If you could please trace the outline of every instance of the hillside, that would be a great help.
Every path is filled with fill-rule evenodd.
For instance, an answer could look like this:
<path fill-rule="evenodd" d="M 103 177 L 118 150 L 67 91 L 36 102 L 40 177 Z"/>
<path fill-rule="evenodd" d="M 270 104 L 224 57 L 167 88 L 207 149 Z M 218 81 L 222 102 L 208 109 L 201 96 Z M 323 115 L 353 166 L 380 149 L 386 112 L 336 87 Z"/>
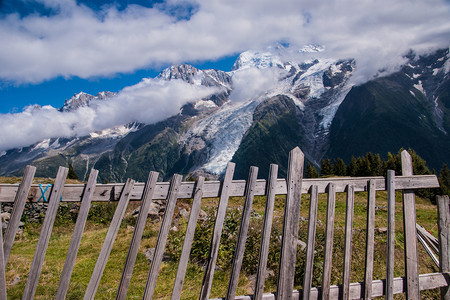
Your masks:
<path fill-rule="evenodd" d="M 20 175 L 25 165 L 30 164 L 38 166 L 37 176 L 55 176 L 58 166 L 72 164 L 79 178 L 84 179 L 91 168 L 99 169 L 101 181 L 123 181 L 129 177 L 143 181 L 151 170 L 159 171 L 166 180 L 176 173 L 191 176 L 203 175 L 212 178 L 219 178 L 230 160 L 237 163 L 236 178 L 246 178 L 249 165 L 258 165 L 261 169 L 261 176 L 265 176 L 270 163 L 278 163 L 283 175 L 288 149 L 299 146 L 311 164 L 320 166 L 320 161 L 326 156 L 332 159 L 341 157 L 348 163 L 352 154 L 358 156 L 370 152 L 386 156 L 388 152 L 396 153 L 400 148 L 411 148 L 427 161 L 430 168 L 440 169 L 443 163 L 450 163 L 450 77 L 449 48 L 421 57 L 411 53 L 406 57 L 407 61 L 399 71 L 386 76 L 381 75 L 360 85 L 354 85 L 352 77 L 359 67 L 356 61 L 324 57 L 322 48 L 316 46 L 300 51 L 296 61 L 287 60 L 282 47 L 258 51 L 247 51 L 241 54 L 230 72 L 215 70 L 200 70 L 188 65 L 176 65 L 163 70 L 158 77 L 144 81 L 163 81 L 180 80 L 194 86 L 213 87 L 217 90 L 209 97 L 182 105 L 178 114 L 156 123 L 146 124 L 135 122 L 91 133 L 87 136 L 51 138 L 29 146 L 0 153 L 0 175 Z M 118 95 L 105 92 L 95 96 L 80 93 L 68 100 L 60 110 L 62 114 L 70 114 L 85 106 L 100 106 Z M 267 83 L 258 86 L 259 81 Z"/>

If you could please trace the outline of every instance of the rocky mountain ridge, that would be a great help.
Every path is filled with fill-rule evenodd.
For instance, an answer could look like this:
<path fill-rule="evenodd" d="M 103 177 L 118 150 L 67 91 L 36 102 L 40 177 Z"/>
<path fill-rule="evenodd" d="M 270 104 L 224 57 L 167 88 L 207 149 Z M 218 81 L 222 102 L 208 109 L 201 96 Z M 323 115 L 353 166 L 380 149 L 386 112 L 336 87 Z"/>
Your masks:
<path fill-rule="evenodd" d="M 404 147 L 411 147 L 417 150 L 418 140 L 424 140 L 435 145 L 437 139 L 446 146 L 450 129 L 449 75 L 450 66 L 448 49 L 443 49 L 429 56 L 417 57 L 411 54 L 408 62 L 400 71 L 386 77 L 377 78 L 359 86 L 354 86 L 351 79 L 357 65 L 355 61 L 318 57 L 313 55 L 324 50 L 319 46 L 310 46 L 298 51 L 312 56 L 300 61 L 287 60 L 277 48 L 264 51 L 248 51 L 241 54 L 230 72 L 215 70 L 200 70 L 187 64 L 172 66 L 162 71 L 157 80 L 182 80 L 190 84 L 217 88 L 217 92 L 206 99 L 199 99 L 183 106 L 179 114 L 154 124 L 126 124 L 82 137 L 49 139 L 22 149 L 13 149 L 0 156 L 0 175 L 18 174 L 25 165 L 30 163 L 38 166 L 39 176 L 54 176 L 58 165 L 72 163 L 79 177 L 83 178 L 93 166 L 98 169 L 102 180 L 122 181 L 129 177 L 144 181 L 150 170 L 159 171 L 165 179 L 176 173 L 192 176 L 202 175 L 218 178 L 230 160 L 237 162 L 236 178 L 245 178 L 249 165 L 257 165 L 262 169 L 261 177 L 269 163 L 280 163 L 280 177 L 283 173 L 288 151 L 295 146 L 300 146 L 309 162 L 317 165 L 324 156 L 349 158 L 348 153 L 356 155 L 370 147 L 369 151 L 398 151 L 398 141 L 402 141 Z M 373 139 L 367 129 L 385 122 L 393 124 L 390 115 L 399 120 L 404 109 L 416 108 L 424 115 L 404 116 L 402 131 L 413 131 L 417 127 L 424 128 L 404 140 L 379 132 Z M 246 98 L 235 101 L 234 95 L 247 86 L 238 80 L 253 71 L 259 76 L 272 76 L 271 83 L 261 86 Z M 96 96 L 80 93 L 66 101 L 61 111 L 75 110 L 94 101 L 99 105 L 116 94 L 103 91 Z M 436 155 L 440 162 L 450 162 L 450 155 L 443 150 L 433 151 L 421 147 L 420 155 L 426 159 L 428 155 Z"/>

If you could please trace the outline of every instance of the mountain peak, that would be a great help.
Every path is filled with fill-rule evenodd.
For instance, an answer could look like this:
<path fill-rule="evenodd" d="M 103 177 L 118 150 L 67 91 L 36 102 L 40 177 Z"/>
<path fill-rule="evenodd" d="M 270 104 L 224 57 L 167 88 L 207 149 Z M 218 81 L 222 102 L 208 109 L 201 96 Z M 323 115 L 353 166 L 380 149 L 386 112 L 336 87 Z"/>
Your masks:
<path fill-rule="evenodd" d="M 202 71 L 189 64 L 182 64 L 178 65 L 173 65 L 163 70 L 157 77 L 166 80 L 181 79 L 187 82 L 192 83 L 193 83 L 193 79 L 198 73 L 202 72 Z"/>
<path fill-rule="evenodd" d="M 238 58 L 232 67 L 232 71 L 240 69 L 240 70 L 248 68 L 254 68 L 263 69 L 276 66 L 283 67 L 283 63 L 281 59 L 278 55 L 273 53 L 270 51 L 255 51 L 249 50 L 240 54 Z"/>
<path fill-rule="evenodd" d="M 70 99 L 66 100 L 65 101 L 64 105 L 59 110 L 65 112 L 77 110 L 79 107 L 88 106 L 91 101 L 94 100 L 103 100 L 112 96 L 116 95 L 116 93 L 105 91 L 99 93 L 95 96 L 86 93 L 81 91 L 80 93 L 75 93 Z"/>

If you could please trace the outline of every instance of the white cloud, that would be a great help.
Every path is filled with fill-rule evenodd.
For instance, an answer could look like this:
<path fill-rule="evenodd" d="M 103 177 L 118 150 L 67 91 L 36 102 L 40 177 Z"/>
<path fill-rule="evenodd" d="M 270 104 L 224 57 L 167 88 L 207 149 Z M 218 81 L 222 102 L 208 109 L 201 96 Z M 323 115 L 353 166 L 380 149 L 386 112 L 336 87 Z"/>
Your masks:
<path fill-rule="evenodd" d="M 0 128 L 2 128 L 2 135 L 0 135 L 0 151 L 29 145 L 42 140 L 54 137 L 62 137 L 85 136 L 92 132 L 135 121 L 145 123 L 152 123 L 160 121 L 178 113 L 182 105 L 188 102 L 206 97 L 217 91 L 213 88 L 192 85 L 179 80 L 168 81 L 156 79 L 145 79 L 139 84 L 125 88 L 115 97 L 105 100 L 91 103 L 89 107 L 82 107 L 72 112 L 61 112 L 51 106 L 36 107 L 30 106 L 20 113 L 0 115 Z"/>
<path fill-rule="evenodd" d="M 244 101 L 255 98 L 259 96 L 263 93 L 267 92 L 276 87 L 282 74 L 283 70 L 276 67 L 271 67 L 263 69 L 253 68 L 245 68 L 234 74 L 233 79 L 233 90 L 230 95 L 230 99 L 235 102 L 239 102 Z"/>
<path fill-rule="evenodd" d="M 148 8 L 132 5 L 122 12 L 113 7 L 106 7 L 100 12 L 94 12 L 85 6 L 77 5 L 75 0 L 40 0 L 59 13 L 45 17 L 32 15 L 21 18 L 17 15 L 10 15 L 0 20 L 0 38 L 3 42 L 0 46 L 0 79 L 17 83 L 35 83 L 60 76 L 78 76 L 84 78 L 95 76 L 106 76 L 121 72 L 128 72 L 147 67 L 158 67 L 164 64 L 200 60 L 211 60 L 250 49 L 260 49 L 277 41 L 285 41 L 296 47 L 312 43 L 325 45 L 327 54 L 343 58 L 357 58 L 361 78 L 366 78 L 384 66 L 385 62 L 399 64 L 401 55 L 411 48 L 421 51 L 448 46 L 450 33 L 450 15 L 449 4 L 444 0 L 421 1 L 417 0 L 398 0 L 393 2 L 388 0 L 337 0 L 322 2 L 307 0 L 254 0 L 242 1 L 202 0 L 182 1 L 183 5 L 189 4 L 195 8 L 191 17 L 179 19 L 159 9 L 165 5 Z M 172 0 L 165 4 L 172 12 L 176 11 L 177 1 Z"/>

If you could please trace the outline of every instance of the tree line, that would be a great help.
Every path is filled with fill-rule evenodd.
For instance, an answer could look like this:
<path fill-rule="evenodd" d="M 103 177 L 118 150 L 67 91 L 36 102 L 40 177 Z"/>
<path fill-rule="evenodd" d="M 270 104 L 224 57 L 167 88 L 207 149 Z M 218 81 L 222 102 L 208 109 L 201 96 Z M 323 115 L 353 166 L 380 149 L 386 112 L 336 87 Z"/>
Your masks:
<path fill-rule="evenodd" d="M 379 154 L 367 153 L 363 156 L 356 157 L 352 156 L 348 166 L 342 158 L 337 158 L 332 161 L 330 158 L 326 157 L 321 161 L 320 168 L 320 174 L 318 169 L 308 162 L 305 171 L 305 178 L 312 178 L 334 176 L 350 176 L 354 177 L 369 176 L 386 176 L 388 170 L 394 170 L 397 175 L 401 175 L 401 153 L 404 149 L 400 149 L 396 154 L 389 152 L 386 159 L 382 158 Z M 421 195 L 434 201 L 436 195 L 450 194 L 450 172 L 447 164 L 444 164 L 438 174 L 435 169 L 431 170 L 426 166 L 426 161 L 422 158 L 412 149 L 407 149 L 412 158 L 413 170 L 413 174 L 418 175 L 434 174 L 438 175 L 439 182 L 441 187 L 438 189 L 434 189 L 426 191 L 420 191 Z"/>

